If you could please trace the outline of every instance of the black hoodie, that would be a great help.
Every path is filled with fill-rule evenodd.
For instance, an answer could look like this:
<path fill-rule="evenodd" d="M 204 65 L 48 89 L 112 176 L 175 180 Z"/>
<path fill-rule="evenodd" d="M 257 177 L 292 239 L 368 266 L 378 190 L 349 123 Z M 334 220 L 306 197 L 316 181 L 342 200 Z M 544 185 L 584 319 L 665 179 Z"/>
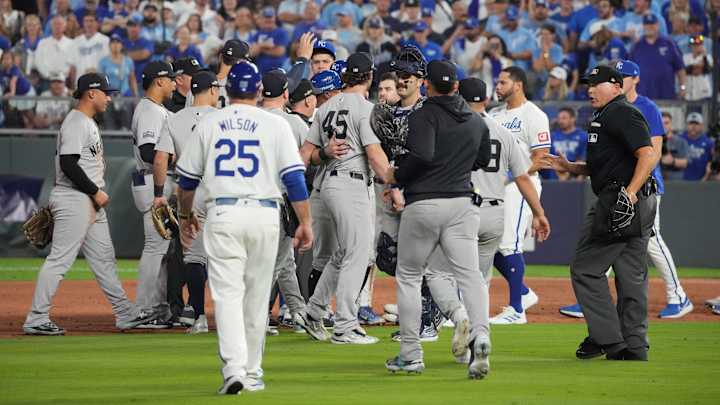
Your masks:
<path fill-rule="evenodd" d="M 407 205 L 420 200 L 440 198 L 453 198 L 472 195 L 471 172 L 487 165 L 490 159 L 490 146 L 489 131 L 483 119 L 472 111 L 463 98 L 458 95 L 429 97 L 422 107 L 409 116 L 409 129 L 406 146 L 409 151 L 399 163 L 395 176 L 400 186 L 404 187 L 404 193 Z"/>

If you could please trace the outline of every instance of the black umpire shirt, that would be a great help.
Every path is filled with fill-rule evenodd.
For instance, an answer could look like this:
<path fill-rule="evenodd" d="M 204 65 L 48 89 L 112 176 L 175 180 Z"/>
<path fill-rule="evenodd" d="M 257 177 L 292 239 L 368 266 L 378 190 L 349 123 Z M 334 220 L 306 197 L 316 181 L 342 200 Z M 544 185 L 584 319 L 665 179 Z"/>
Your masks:
<path fill-rule="evenodd" d="M 163 104 L 170 112 L 176 113 L 185 107 L 187 97 L 182 95 L 178 90 L 173 91 L 171 99 L 170 99 Z"/>
<path fill-rule="evenodd" d="M 459 95 L 431 97 L 427 99 L 421 108 L 413 112 L 408 119 L 409 126 L 406 147 L 410 151 L 400 159 L 395 176 L 399 184 L 403 186 L 407 205 L 420 200 L 439 198 L 452 198 L 472 195 L 471 176 L 472 171 L 486 166 L 490 159 L 490 146 L 489 131 L 483 119 L 471 110 L 466 102 Z"/>
<path fill-rule="evenodd" d="M 607 185 L 615 182 L 626 187 L 630 183 L 637 163 L 634 152 L 641 147 L 652 146 L 650 138 L 648 125 L 642 113 L 635 107 L 627 101 L 624 95 L 620 95 L 594 113 L 588 128 L 587 165 L 590 172 L 592 189 L 597 196 Z"/>

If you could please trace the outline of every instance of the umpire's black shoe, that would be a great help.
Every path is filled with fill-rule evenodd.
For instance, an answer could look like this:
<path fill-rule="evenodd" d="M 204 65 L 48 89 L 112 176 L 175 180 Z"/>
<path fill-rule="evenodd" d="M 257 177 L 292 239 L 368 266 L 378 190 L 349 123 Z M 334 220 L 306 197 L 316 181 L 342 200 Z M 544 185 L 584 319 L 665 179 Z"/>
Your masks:
<path fill-rule="evenodd" d="M 583 360 L 588 359 L 599 357 L 605 354 L 605 352 L 602 347 L 602 346 L 593 341 L 590 337 L 586 337 L 581 343 L 576 351 L 576 357 Z"/>
<path fill-rule="evenodd" d="M 625 348 L 617 352 L 612 353 L 608 353 L 606 357 L 609 360 L 616 360 L 639 361 L 648 361 L 648 357 L 647 350 L 643 348 L 639 348 L 633 349 L 629 348 Z"/>

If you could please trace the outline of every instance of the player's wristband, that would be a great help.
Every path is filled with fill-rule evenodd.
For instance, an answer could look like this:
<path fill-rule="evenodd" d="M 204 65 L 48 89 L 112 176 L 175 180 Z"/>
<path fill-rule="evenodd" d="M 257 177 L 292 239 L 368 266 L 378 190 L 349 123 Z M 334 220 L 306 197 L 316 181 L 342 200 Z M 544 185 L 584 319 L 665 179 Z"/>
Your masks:
<path fill-rule="evenodd" d="M 186 214 L 180 213 L 178 214 L 178 218 L 181 220 L 188 220 L 190 219 L 192 215 L 192 210 L 191 212 Z"/>
<path fill-rule="evenodd" d="M 154 185 L 154 197 L 158 197 L 156 198 L 163 197 L 164 195 L 164 186 L 162 185 Z"/>
<path fill-rule="evenodd" d="M 320 147 L 319 150 L 318 155 L 321 161 L 326 161 L 330 159 L 330 158 L 325 152 L 324 147 Z"/>

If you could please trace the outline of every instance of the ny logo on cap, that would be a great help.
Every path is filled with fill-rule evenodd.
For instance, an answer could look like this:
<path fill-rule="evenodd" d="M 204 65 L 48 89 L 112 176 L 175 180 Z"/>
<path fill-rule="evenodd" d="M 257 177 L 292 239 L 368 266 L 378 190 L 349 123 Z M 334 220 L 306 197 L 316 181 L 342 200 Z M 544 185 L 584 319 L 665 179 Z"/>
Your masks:
<path fill-rule="evenodd" d="M 191 59 L 191 64 L 194 66 L 199 66 L 199 62 L 195 59 Z"/>
<path fill-rule="evenodd" d="M 591 75 L 595 75 L 599 73 L 599 69 L 598 68 L 594 68 L 591 72 Z"/>

